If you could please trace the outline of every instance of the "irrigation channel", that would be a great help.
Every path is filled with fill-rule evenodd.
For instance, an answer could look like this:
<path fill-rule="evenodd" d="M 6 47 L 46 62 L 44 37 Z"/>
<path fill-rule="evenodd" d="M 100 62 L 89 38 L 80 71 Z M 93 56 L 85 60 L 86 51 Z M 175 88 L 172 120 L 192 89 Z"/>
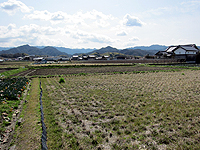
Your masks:
<path fill-rule="evenodd" d="M 41 142 L 41 146 L 42 150 L 47 150 L 48 149 L 47 146 L 46 142 L 47 140 L 47 136 L 46 127 L 44 121 L 43 104 L 42 106 L 42 93 L 41 80 L 40 82 L 40 91 L 41 89 L 40 94 L 40 105 L 41 117 L 42 131 Z"/>

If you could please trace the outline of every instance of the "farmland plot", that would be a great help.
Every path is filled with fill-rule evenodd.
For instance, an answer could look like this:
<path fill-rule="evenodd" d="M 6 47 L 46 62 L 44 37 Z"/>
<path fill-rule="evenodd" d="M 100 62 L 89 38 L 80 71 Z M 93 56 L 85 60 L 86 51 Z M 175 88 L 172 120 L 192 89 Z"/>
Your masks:
<path fill-rule="evenodd" d="M 59 77 L 49 78 L 42 78 L 43 96 L 43 101 L 48 140 L 47 143 L 49 149 L 180 149 L 200 149 L 200 105 L 199 101 L 200 97 L 200 71 L 185 70 L 180 72 L 164 72 L 136 74 L 93 75 L 79 76 L 64 76 L 65 83 L 59 84 Z"/>
<path fill-rule="evenodd" d="M 126 73 L 130 72 L 134 73 L 143 72 L 148 71 L 146 72 L 151 72 L 163 70 L 163 71 L 166 70 L 170 71 L 171 70 L 176 70 L 187 69 L 185 68 L 167 67 L 159 66 L 161 67 L 156 66 L 152 67 L 154 66 L 139 65 L 127 66 L 102 66 L 104 65 L 100 66 L 90 65 L 92 66 L 88 66 L 82 67 L 75 66 L 69 67 L 69 66 L 61 68 L 44 68 L 36 69 L 38 68 L 28 70 L 23 72 L 17 73 L 19 74 L 14 74 L 13 76 L 51 76 L 55 75 L 72 74 L 82 74 L 101 73 L 106 73 L 104 74 L 113 73 L 119 73 L 126 72 Z"/>

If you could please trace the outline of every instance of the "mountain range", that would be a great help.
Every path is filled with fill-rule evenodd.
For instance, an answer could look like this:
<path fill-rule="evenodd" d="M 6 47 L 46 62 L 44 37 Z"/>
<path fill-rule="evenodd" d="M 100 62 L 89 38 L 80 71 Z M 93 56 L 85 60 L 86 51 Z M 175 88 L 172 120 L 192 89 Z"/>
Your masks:
<path fill-rule="evenodd" d="M 67 55 L 68 57 L 68 54 L 64 52 L 62 52 L 53 47 L 49 46 L 43 47 L 45 48 L 40 49 L 36 47 L 27 45 L 22 45 L 24 46 L 20 46 L 15 48 L 11 48 L 7 50 L 4 50 L 0 51 L 0 55 L 3 54 L 9 54 L 24 53 L 30 55 L 45 55 L 52 56 Z"/>
<path fill-rule="evenodd" d="M 142 46 L 138 46 L 124 49 L 119 49 L 111 47 L 112 46 L 103 47 L 100 49 L 83 49 L 85 48 L 79 49 L 72 49 L 63 47 L 43 46 L 35 46 L 23 45 L 21 46 L 12 48 L 0 47 L 0 55 L 5 54 L 9 54 L 24 53 L 30 55 L 38 55 L 43 56 L 41 55 L 53 56 L 57 56 L 64 55 L 68 57 L 69 57 L 72 55 L 77 55 L 84 54 L 88 55 L 92 54 L 99 55 L 110 55 L 112 52 L 112 56 L 115 52 L 115 54 L 120 55 L 142 56 L 142 57 L 148 54 L 151 55 L 155 55 L 156 52 L 165 50 L 169 47 L 168 46 L 160 45 Z"/>

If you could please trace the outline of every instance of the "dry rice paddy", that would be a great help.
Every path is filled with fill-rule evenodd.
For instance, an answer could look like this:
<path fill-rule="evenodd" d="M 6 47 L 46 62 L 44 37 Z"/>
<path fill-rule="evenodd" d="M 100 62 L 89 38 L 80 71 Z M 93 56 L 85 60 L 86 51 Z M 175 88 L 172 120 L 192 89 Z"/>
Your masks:
<path fill-rule="evenodd" d="M 59 84 L 60 77 L 46 78 L 41 78 L 43 91 L 43 101 L 48 140 L 47 143 L 49 149 L 200 149 L 200 71 L 183 70 L 185 71 L 173 72 L 141 73 L 142 74 L 100 74 L 63 76 L 65 83 Z"/>

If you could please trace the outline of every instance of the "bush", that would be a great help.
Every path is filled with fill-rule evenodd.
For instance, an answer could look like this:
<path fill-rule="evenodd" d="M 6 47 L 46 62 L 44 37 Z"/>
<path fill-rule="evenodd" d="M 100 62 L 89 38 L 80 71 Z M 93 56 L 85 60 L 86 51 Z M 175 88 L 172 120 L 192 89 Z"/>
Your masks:
<path fill-rule="evenodd" d="M 59 83 L 65 83 L 65 81 L 63 77 L 61 77 L 59 81 Z"/>

